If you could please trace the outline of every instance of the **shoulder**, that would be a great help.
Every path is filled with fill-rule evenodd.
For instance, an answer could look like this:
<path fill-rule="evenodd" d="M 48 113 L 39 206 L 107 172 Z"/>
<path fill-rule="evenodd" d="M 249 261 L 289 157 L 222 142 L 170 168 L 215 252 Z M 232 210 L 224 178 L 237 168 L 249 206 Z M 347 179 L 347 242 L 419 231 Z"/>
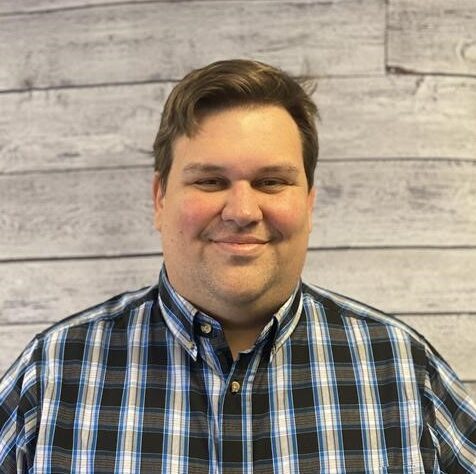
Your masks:
<path fill-rule="evenodd" d="M 157 298 L 157 285 L 136 290 L 124 292 L 93 306 L 76 313 L 57 322 L 36 335 L 30 345 L 35 345 L 38 347 L 61 345 L 67 340 L 73 340 L 78 343 L 85 342 L 93 337 L 97 337 L 105 326 L 112 326 L 125 328 L 129 326 L 133 321 L 135 310 L 147 305 L 151 305 Z"/>
<path fill-rule="evenodd" d="M 147 307 L 152 308 L 153 304 L 157 299 L 157 284 L 137 290 L 124 292 L 93 306 L 72 315 L 57 322 L 36 335 L 30 342 L 4 376 L 4 379 L 8 377 L 17 378 L 22 376 L 32 368 L 38 374 L 38 367 L 42 367 L 41 371 L 45 370 L 50 366 L 48 361 L 52 358 L 59 360 L 66 356 L 65 350 L 73 348 L 77 349 L 91 343 L 102 346 L 113 330 L 117 333 L 125 333 L 133 326 L 144 325 L 145 319 L 137 317 L 138 310 Z M 145 312 L 151 315 L 151 310 Z"/>
<path fill-rule="evenodd" d="M 302 284 L 303 303 L 307 324 L 311 326 L 318 335 L 316 340 L 322 340 L 336 351 L 352 353 L 355 360 L 367 361 L 368 357 L 381 367 L 390 365 L 402 373 L 409 370 L 411 365 L 411 371 L 421 387 L 425 384 L 428 377 L 443 377 L 449 380 L 456 380 L 457 376 L 445 360 L 427 339 L 417 331 L 394 316 L 353 299 L 317 286 L 308 284 Z"/>
<path fill-rule="evenodd" d="M 430 343 L 417 331 L 405 323 L 394 316 L 371 306 L 351 298 L 318 286 L 307 283 L 303 283 L 303 302 L 305 307 L 313 313 L 317 309 L 323 314 L 328 324 L 346 327 L 354 325 L 365 326 L 370 332 L 377 333 L 384 331 L 389 338 L 393 337 L 413 343 L 430 353 L 434 351 Z"/>
<path fill-rule="evenodd" d="M 149 319 L 153 313 L 152 308 L 158 307 L 152 303 L 157 300 L 157 285 L 133 291 L 124 292 L 94 306 L 79 312 L 59 321 L 35 336 L 25 348 L 15 361 L 0 379 L 0 402 L 3 394 L 18 390 L 18 393 L 28 391 L 40 380 L 46 380 L 48 373 L 74 361 L 81 364 L 84 357 L 93 359 L 98 357 L 98 348 L 105 351 L 111 343 L 123 348 L 128 344 L 130 331 L 136 333 L 147 332 Z M 88 354 L 94 346 L 94 353 Z"/>

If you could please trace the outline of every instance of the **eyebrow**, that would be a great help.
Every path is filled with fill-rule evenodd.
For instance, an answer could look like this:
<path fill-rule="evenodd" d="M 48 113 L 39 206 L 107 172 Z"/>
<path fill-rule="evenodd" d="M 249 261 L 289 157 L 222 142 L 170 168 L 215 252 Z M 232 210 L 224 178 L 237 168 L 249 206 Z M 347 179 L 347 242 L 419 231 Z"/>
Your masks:
<path fill-rule="evenodd" d="M 204 163 L 191 163 L 186 165 L 183 169 L 183 173 L 186 174 L 200 172 L 210 173 L 217 172 L 225 172 L 227 168 L 223 166 Z M 260 173 L 279 172 L 283 172 L 295 175 L 299 174 L 299 170 L 297 166 L 286 164 L 281 165 L 271 165 L 262 167 L 257 170 Z"/>
<path fill-rule="evenodd" d="M 225 169 L 225 167 L 203 163 L 191 163 L 186 165 L 183 169 L 183 173 L 208 172 L 223 172 Z"/>

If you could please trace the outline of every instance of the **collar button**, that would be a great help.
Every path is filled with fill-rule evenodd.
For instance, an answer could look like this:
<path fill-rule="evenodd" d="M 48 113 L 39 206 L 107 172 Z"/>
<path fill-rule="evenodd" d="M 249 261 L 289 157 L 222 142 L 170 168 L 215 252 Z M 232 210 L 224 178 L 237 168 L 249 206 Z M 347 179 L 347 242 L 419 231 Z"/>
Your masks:
<path fill-rule="evenodd" d="M 211 333 L 212 331 L 212 326 L 208 323 L 204 323 L 200 325 L 200 329 L 202 333 L 207 335 Z"/>

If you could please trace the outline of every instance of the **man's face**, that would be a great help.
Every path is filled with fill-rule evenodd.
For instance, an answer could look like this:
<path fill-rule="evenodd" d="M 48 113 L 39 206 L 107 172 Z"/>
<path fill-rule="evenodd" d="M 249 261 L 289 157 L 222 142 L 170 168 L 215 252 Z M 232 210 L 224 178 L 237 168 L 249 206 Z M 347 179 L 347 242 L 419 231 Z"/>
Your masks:
<path fill-rule="evenodd" d="M 314 189 L 309 192 L 303 164 L 301 140 L 297 126 L 286 110 L 276 106 L 258 106 L 251 108 L 232 108 L 206 116 L 201 122 L 199 131 L 192 139 L 182 135 L 174 142 L 172 163 L 165 195 L 156 177 L 154 186 L 155 200 L 155 226 L 161 232 L 165 262 L 169 279 L 176 290 L 198 307 L 218 317 L 226 318 L 227 308 L 251 308 L 265 311 L 274 310 L 287 299 L 297 283 L 303 266 L 310 232 Z"/>

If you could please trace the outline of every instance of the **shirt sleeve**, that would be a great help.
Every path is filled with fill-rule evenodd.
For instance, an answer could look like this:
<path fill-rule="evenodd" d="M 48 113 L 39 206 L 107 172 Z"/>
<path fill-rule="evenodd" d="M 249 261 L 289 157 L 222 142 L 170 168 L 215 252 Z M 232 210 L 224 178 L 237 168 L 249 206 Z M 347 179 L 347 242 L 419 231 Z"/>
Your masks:
<path fill-rule="evenodd" d="M 436 352 L 429 355 L 428 362 L 427 378 L 425 384 L 425 396 L 429 404 L 429 419 L 430 431 L 439 456 L 440 468 L 447 473 L 476 473 L 476 405 L 467 393 L 462 383 L 455 373 L 443 359 Z"/>
<path fill-rule="evenodd" d="M 38 430 L 40 389 L 40 365 L 38 356 L 40 352 L 41 340 L 37 337 L 30 343 L 0 381 L 0 472 L 28 472 L 32 465 L 35 452 L 36 439 Z"/>

